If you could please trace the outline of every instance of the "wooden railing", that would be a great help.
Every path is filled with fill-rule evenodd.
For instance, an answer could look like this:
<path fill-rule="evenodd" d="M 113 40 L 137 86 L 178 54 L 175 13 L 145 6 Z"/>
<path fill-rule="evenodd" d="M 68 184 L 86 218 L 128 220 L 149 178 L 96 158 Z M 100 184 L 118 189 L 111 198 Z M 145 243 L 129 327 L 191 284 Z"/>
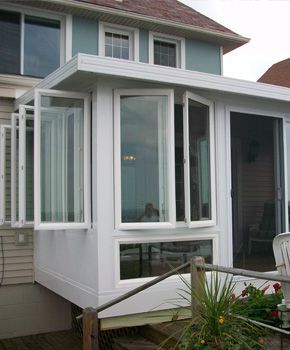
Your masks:
<path fill-rule="evenodd" d="M 242 276 L 265 280 L 290 283 L 290 277 L 279 275 L 275 273 L 266 273 L 249 270 L 225 267 L 211 264 L 205 264 L 204 257 L 193 257 L 191 260 L 177 267 L 162 275 L 157 277 L 146 283 L 102 305 L 96 308 L 87 308 L 83 310 L 82 319 L 83 317 L 83 350 L 99 350 L 99 346 L 98 337 L 100 329 L 100 321 L 98 317 L 99 313 L 143 291 L 176 274 L 190 266 L 191 282 L 191 287 L 195 290 L 194 295 L 200 295 L 199 288 L 204 277 L 204 271 L 217 271 L 229 274 Z M 194 315 L 197 306 L 196 303 L 195 298 L 192 298 L 192 314 Z M 286 334 L 290 334 L 289 332 L 285 331 Z"/>

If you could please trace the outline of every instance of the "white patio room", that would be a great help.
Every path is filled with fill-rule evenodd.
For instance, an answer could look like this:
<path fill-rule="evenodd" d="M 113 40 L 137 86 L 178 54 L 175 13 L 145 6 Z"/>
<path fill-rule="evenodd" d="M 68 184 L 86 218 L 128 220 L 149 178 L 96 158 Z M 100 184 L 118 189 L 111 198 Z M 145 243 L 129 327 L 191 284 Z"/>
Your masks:
<path fill-rule="evenodd" d="M 271 258 L 265 263 L 264 254 L 272 251 L 271 241 L 275 235 L 288 229 L 288 161 L 287 146 L 290 141 L 290 97 L 288 89 L 177 69 L 79 54 L 16 101 L 14 122 L 11 133 L 14 145 L 14 170 L 12 224 L 18 227 L 34 224 L 35 280 L 60 295 L 83 308 L 102 304 L 155 276 L 159 275 L 197 255 L 205 256 L 206 261 L 227 266 L 246 267 L 251 269 L 274 270 L 274 264 Z M 172 278 L 104 312 L 100 317 L 107 317 L 133 314 L 174 307 L 172 301 L 182 284 L 178 277 Z M 32 162 L 34 166 L 34 191 L 30 185 Z M 32 203 L 34 208 L 34 219 L 30 220 Z M 261 222 L 268 215 L 267 227 Z M 34 132 L 34 146 L 30 143 Z M 34 120 L 30 114 L 34 107 Z"/>

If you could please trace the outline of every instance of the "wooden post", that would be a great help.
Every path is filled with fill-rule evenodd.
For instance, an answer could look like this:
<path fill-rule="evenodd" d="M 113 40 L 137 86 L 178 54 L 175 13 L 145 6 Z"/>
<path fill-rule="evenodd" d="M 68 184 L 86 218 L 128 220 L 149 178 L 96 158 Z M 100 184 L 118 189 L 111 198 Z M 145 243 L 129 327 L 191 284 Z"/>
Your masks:
<path fill-rule="evenodd" d="M 196 264 L 200 265 L 204 265 L 206 263 L 205 262 L 204 258 L 200 256 L 196 256 L 191 259 L 191 287 L 192 293 L 191 291 L 192 314 L 192 318 L 194 318 L 197 309 L 200 302 L 201 294 L 201 286 L 203 285 L 205 277 L 205 271 L 202 269 L 198 269 L 196 268 Z"/>
<path fill-rule="evenodd" d="M 87 308 L 83 310 L 83 350 L 98 350 L 98 330 L 99 326 L 97 314 L 96 310 L 92 308 Z"/>

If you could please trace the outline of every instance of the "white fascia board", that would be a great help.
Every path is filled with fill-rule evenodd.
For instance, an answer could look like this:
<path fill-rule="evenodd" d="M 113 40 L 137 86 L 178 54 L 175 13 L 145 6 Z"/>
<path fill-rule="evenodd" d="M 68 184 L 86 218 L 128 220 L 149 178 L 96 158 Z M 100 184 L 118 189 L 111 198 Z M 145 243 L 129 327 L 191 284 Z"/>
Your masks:
<path fill-rule="evenodd" d="M 250 39 L 237 34 L 226 33 L 220 32 L 216 30 L 207 29 L 192 25 L 188 24 L 180 23 L 175 21 L 158 18 L 151 16 L 139 14 L 132 12 L 109 7 L 72 0 L 50 0 L 50 3 L 61 5 L 65 5 L 80 9 L 87 9 L 91 11 L 113 15 L 125 16 L 132 19 L 143 20 L 156 24 L 166 25 L 171 27 L 191 31 L 202 34 L 209 35 L 222 39 L 232 40 L 233 42 L 238 43 L 242 45 L 250 41 Z"/>
<path fill-rule="evenodd" d="M 131 62 L 123 60 L 104 58 L 92 55 L 79 54 L 78 69 L 80 71 L 92 72 L 98 74 L 114 76 L 160 83 L 165 83 L 183 86 L 190 88 L 196 88 L 243 95 L 285 101 L 290 101 L 290 89 L 273 85 L 248 81 L 225 77 L 218 75 L 192 71 L 137 62 Z"/>
<path fill-rule="evenodd" d="M 83 54 L 78 54 L 71 59 L 68 63 L 58 69 L 43 80 L 32 89 L 16 100 L 15 105 L 15 111 L 20 104 L 27 104 L 34 99 L 34 89 L 48 89 L 55 88 L 55 86 L 78 71 L 95 73 L 96 75 L 106 75 L 112 77 L 167 84 L 178 86 L 183 86 L 189 89 L 194 88 L 233 94 L 270 99 L 287 102 L 290 102 L 290 89 L 273 85 L 229 78 L 218 75 L 167 67 L 145 63 L 135 62 L 91 55 Z"/>
<path fill-rule="evenodd" d="M 14 110 L 18 110 L 20 105 L 26 105 L 30 103 L 30 102 L 34 100 L 34 93 L 35 89 L 49 89 L 54 88 L 57 84 L 61 82 L 70 76 L 78 70 L 78 56 L 76 55 L 68 62 L 64 65 L 60 67 L 52 73 L 42 80 L 33 88 L 28 91 L 16 100 L 14 106 Z"/>

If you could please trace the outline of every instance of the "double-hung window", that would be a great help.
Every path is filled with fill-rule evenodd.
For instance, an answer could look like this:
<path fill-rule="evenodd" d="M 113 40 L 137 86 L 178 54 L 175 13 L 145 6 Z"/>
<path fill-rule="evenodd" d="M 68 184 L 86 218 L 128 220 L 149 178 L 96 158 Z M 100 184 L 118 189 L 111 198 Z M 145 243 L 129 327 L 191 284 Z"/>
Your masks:
<path fill-rule="evenodd" d="M 136 229 L 165 228 L 172 227 L 175 221 L 174 200 L 174 193 L 171 189 L 174 185 L 174 170 L 173 131 L 174 127 L 173 122 L 173 91 L 169 90 L 115 90 L 115 167 L 116 171 L 115 188 L 116 210 L 116 226 L 121 229 Z"/>
<path fill-rule="evenodd" d="M 34 152 L 34 108 L 30 106 L 19 105 L 19 114 L 12 114 L 11 149 L 11 223 L 13 227 L 20 227 L 29 225 L 33 225 L 34 217 L 34 175 L 33 171 L 34 167 L 34 160 L 33 156 Z"/>
<path fill-rule="evenodd" d="M 128 60 L 132 60 L 139 61 L 139 33 L 138 29 L 123 26 L 119 26 L 111 24 L 104 23 L 100 22 L 99 39 L 99 52 L 100 56 L 110 57 L 115 58 Z"/>
<path fill-rule="evenodd" d="M 89 96 L 85 94 L 50 90 L 36 90 L 35 99 L 35 170 L 35 229 L 53 229 L 88 228 L 90 220 L 90 206 L 89 185 L 90 181 L 89 170 L 90 165 L 89 108 Z"/>
<path fill-rule="evenodd" d="M 173 36 L 169 36 L 162 34 L 150 32 L 149 35 L 149 63 L 159 65 L 170 67 L 181 68 L 185 68 L 185 39 Z"/>
<path fill-rule="evenodd" d="M 11 167 L 11 127 L 8 125 L 1 125 L 0 128 L 0 195 L 1 193 L 0 200 L 0 225 L 7 224 L 5 223 L 10 223 L 11 219 L 11 210 L 10 191 L 11 179 L 10 175 Z"/>
<path fill-rule="evenodd" d="M 60 17 L 51 15 L 47 16 L 29 11 L 7 10 L 0 9 L 0 14 L 0 73 L 9 74 L 18 74 L 41 78 L 46 76 L 60 66 L 64 61 L 64 20 Z"/>

